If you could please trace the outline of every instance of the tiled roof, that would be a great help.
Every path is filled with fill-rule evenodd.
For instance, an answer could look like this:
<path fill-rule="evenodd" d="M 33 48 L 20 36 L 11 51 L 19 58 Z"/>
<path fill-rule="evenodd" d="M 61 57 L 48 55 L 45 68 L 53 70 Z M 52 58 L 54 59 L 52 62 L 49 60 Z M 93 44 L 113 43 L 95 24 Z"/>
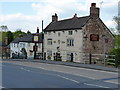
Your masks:
<path fill-rule="evenodd" d="M 77 29 L 81 29 L 86 23 L 90 18 L 90 16 L 87 16 L 83 17 L 78 17 L 67 19 L 54 22 L 52 22 L 43 30 L 46 31 L 55 31 L 66 30 Z"/>
<path fill-rule="evenodd" d="M 33 41 L 34 34 L 27 34 L 27 35 L 23 37 L 19 37 L 12 41 L 12 43 L 27 42 L 30 43 L 34 42 Z M 42 43 L 42 34 L 39 33 L 38 36 L 38 43 Z"/>

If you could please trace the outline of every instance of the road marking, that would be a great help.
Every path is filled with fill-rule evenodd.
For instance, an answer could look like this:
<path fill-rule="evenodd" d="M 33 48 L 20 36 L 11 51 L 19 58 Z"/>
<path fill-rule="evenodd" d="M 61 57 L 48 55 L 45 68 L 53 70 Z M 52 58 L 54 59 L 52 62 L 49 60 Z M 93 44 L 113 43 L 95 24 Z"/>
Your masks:
<path fill-rule="evenodd" d="M 57 76 L 62 78 L 68 80 L 75 82 L 75 83 L 79 83 L 79 82 L 73 79 L 68 78 L 60 75 L 57 75 Z"/>
<path fill-rule="evenodd" d="M 44 64 L 56 66 L 61 66 L 71 68 L 79 69 L 91 71 L 97 71 L 107 73 L 114 74 L 118 74 L 118 72 L 111 72 L 107 71 L 97 70 L 87 68 L 81 67 L 75 67 L 62 65 L 52 64 L 48 64 L 46 63 Z M 42 63 L 37 63 L 40 64 Z"/>
<path fill-rule="evenodd" d="M 103 81 L 106 82 L 114 84 L 119 84 L 117 80 L 117 82 L 109 81 Z"/>
<path fill-rule="evenodd" d="M 92 84 L 84 83 L 85 85 L 94 86 L 102 88 L 111 88 L 109 87 L 103 86 Z"/>
<path fill-rule="evenodd" d="M 0 86 L 0 89 L 5 88 L 5 87 Z"/>
<path fill-rule="evenodd" d="M 24 68 L 20 68 L 20 69 L 30 72 L 30 70 Z"/>

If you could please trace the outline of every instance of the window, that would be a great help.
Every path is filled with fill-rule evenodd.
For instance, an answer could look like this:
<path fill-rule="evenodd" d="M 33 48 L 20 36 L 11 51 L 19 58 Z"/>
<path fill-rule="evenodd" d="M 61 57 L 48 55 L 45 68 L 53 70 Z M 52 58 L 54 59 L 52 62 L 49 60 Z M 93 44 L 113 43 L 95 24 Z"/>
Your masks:
<path fill-rule="evenodd" d="M 51 32 L 48 32 L 48 35 L 51 35 Z"/>
<path fill-rule="evenodd" d="M 52 45 L 52 39 L 47 39 L 47 43 L 48 45 Z"/>
<path fill-rule="evenodd" d="M 47 34 L 47 32 L 44 32 L 44 34 Z"/>
<path fill-rule="evenodd" d="M 30 47 L 30 43 L 28 43 L 28 47 Z"/>
<path fill-rule="evenodd" d="M 60 36 L 60 32 L 58 32 L 58 36 Z"/>
<path fill-rule="evenodd" d="M 71 35 L 74 33 L 72 31 L 68 31 L 68 34 Z"/>
<path fill-rule="evenodd" d="M 18 44 L 17 42 L 17 46 L 18 48 Z"/>
<path fill-rule="evenodd" d="M 71 60 L 71 53 L 69 51 L 67 54 L 67 60 Z"/>
<path fill-rule="evenodd" d="M 67 39 L 67 46 L 74 46 L 74 39 Z"/>
<path fill-rule="evenodd" d="M 58 40 L 58 44 L 60 44 L 60 40 Z"/>
<path fill-rule="evenodd" d="M 41 48 L 41 44 L 39 42 L 38 44 L 38 48 Z"/>
<path fill-rule="evenodd" d="M 50 50 L 48 50 L 47 53 L 48 56 L 52 57 L 52 51 Z"/>

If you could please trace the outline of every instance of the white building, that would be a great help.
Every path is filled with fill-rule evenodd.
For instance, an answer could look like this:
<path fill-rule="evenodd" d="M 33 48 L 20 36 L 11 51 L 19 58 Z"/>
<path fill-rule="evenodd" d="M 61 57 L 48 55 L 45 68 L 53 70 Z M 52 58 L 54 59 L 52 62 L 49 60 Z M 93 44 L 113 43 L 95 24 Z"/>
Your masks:
<path fill-rule="evenodd" d="M 76 14 L 71 18 L 62 20 L 58 20 L 58 18 L 57 14 L 53 15 L 52 17 L 52 21 L 44 30 L 44 50 L 46 54 L 46 58 L 52 60 L 56 60 L 56 57 L 60 58 L 63 61 L 71 61 L 85 63 L 85 61 L 83 55 L 87 53 L 98 54 L 103 54 L 104 50 L 103 44 L 107 45 L 106 52 L 104 53 L 108 53 L 113 47 L 113 42 L 114 38 L 111 32 L 110 31 L 102 21 L 99 17 L 99 9 L 100 8 L 96 7 L 96 3 L 92 3 L 90 9 L 90 15 L 88 16 L 81 17 L 77 17 L 77 14 Z"/>
<path fill-rule="evenodd" d="M 36 58 L 40 58 L 42 50 L 42 34 L 38 33 L 34 33 L 36 34 L 29 34 L 23 37 L 19 37 L 12 41 L 10 45 L 10 53 L 11 51 L 10 56 L 12 58 L 22 58 L 22 56 L 26 58 L 32 58 L 30 59 L 34 58 L 34 52 L 33 48 L 35 44 L 34 39 L 34 35 L 37 35 L 38 37 L 38 41 L 36 43 L 37 49 L 36 56 L 37 54 Z M 22 52 L 22 50 L 25 50 L 25 53 Z"/>

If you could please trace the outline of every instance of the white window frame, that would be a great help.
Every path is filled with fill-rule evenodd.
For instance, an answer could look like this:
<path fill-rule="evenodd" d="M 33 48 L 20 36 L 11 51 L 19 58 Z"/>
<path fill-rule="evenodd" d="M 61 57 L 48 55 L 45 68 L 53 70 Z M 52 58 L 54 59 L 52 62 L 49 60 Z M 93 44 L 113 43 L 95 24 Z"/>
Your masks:
<path fill-rule="evenodd" d="M 74 46 L 74 39 L 67 39 L 67 46 Z"/>
<path fill-rule="evenodd" d="M 48 39 L 47 40 L 47 45 L 52 45 L 52 39 L 50 38 Z"/>
<path fill-rule="evenodd" d="M 73 35 L 73 31 L 68 31 L 69 36 L 70 35 Z"/>

